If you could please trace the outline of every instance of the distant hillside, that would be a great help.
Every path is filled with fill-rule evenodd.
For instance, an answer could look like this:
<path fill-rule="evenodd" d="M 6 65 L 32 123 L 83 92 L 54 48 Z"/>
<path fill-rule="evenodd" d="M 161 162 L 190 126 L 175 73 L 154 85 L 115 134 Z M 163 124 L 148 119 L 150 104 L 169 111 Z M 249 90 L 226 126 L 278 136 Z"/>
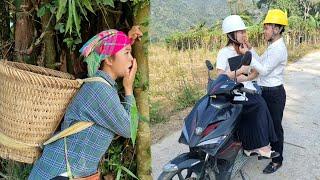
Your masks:
<path fill-rule="evenodd" d="M 205 23 L 208 27 L 212 26 L 215 21 L 223 18 L 230 14 L 230 8 L 226 0 L 151 0 L 151 13 L 150 34 L 153 39 L 163 38 L 175 32 L 187 31 L 191 27 L 199 25 L 201 23 Z M 245 0 L 240 1 L 244 3 L 247 3 L 243 6 L 251 6 L 253 1 Z"/>
<path fill-rule="evenodd" d="M 210 27 L 216 19 L 220 19 L 226 16 L 229 12 L 226 1 L 222 0 L 151 0 L 151 23 L 150 34 L 152 38 L 162 38 L 174 32 L 184 31 L 203 22 Z"/>

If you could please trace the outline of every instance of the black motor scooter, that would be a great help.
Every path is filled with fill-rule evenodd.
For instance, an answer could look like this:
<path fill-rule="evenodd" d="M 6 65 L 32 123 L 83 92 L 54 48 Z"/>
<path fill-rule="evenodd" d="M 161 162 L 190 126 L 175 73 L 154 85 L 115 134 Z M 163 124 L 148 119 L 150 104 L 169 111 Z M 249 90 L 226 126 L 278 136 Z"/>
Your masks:
<path fill-rule="evenodd" d="M 240 118 L 239 115 L 242 109 L 242 105 L 233 101 L 235 96 L 241 96 L 245 97 L 245 93 L 256 93 L 256 91 L 245 89 L 242 83 L 237 83 L 236 81 L 229 79 L 227 75 L 220 75 L 214 80 L 210 78 L 210 72 L 213 68 L 212 64 L 207 59 L 206 63 L 208 70 L 208 81 L 207 94 L 198 101 L 190 113 L 185 119 L 179 143 L 185 144 L 189 146 L 190 152 L 184 153 L 176 157 L 163 167 L 163 171 L 157 180 L 182 179 L 211 179 L 209 180 L 221 179 L 225 180 L 233 178 L 239 171 L 244 179 L 241 169 L 248 159 L 243 153 L 242 147 L 237 134 L 237 129 Z M 243 65 L 248 65 L 251 61 L 251 54 L 246 54 L 237 61 L 236 69 Z"/>

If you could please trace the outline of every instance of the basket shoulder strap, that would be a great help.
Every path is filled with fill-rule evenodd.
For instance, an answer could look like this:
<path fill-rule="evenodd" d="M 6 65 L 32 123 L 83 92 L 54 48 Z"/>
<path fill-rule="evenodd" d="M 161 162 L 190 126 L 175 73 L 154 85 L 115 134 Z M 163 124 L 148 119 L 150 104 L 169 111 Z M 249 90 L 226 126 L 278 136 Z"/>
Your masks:
<path fill-rule="evenodd" d="M 93 125 L 95 123 L 93 122 L 88 122 L 82 121 L 76 123 L 62 131 L 52 137 L 45 142 L 43 144 L 44 145 L 50 144 L 51 143 L 62 138 L 66 137 L 79 132 Z M 5 146 L 17 149 L 31 148 L 34 147 L 42 147 L 42 144 L 35 144 L 25 143 L 10 137 L 6 135 L 0 131 L 0 144 L 4 145 Z"/>
<path fill-rule="evenodd" d="M 22 142 L 13 138 L 10 137 L 0 131 L 0 144 L 1 144 L 8 147 L 16 149 L 22 149 L 35 147 L 39 147 L 39 144 L 33 144 Z"/>
<path fill-rule="evenodd" d="M 90 78 L 86 78 L 81 81 L 86 82 L 101 82 L 107 84 L 107 85 L 111 86 L 111 84 L 103 78 L 101 77 L 92 77 Z"/>
<path fill-rule="evenodd" d="M 44 141 L 43 145 L 46 145 L 51 143 L 62 138 L 66 137 L 79 132 L 93 125 L 94 123 L 95 122 L 90 122 L 80 121 L 67 128 L 55 135 L 45 142 Z"/>

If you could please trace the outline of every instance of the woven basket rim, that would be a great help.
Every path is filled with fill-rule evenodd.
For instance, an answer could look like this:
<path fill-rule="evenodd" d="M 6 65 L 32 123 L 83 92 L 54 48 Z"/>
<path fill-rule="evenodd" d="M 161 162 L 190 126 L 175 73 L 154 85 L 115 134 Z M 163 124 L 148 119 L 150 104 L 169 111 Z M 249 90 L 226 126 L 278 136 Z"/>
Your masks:
<path fill-rule="evenodd" d="M 56 70 L 47 68 L 45 67 L 29 64 L 25 63 L 17 62 L 12 61 L 0 60 L 0 62 L 7 66 L 9 66 L 11 68 L 17 69 L 25 72 L 29 72 L 37 75 L 48 76 L 46 75 L 45 75 L 37 73 L 31 71 L 25 70 L 12 66 L 12 64 L 15 64 L 27 66 L 38 68 L 44 69 L 50 72 L 51 70 L 51 72 L 55 72 L 63 75 L 72 77 L 72 79 L 68 79 L 63 77 L 51 76 L 48 77 L 62 78 L 61 79 L 73 80 L 77 79 L 72 74 Z"/>
<path fill-rule="evenodd" d="M 31 82 L 31 78 L 37 78 L 41 80 L 51 80 L 50 84 L 57 85 L 53 82 L 58 82 L 65 83 L 69 84 L 73 86 L 79 86 L 80 83 L 76 79 L 72 74 L 67 73 L 39 66 L 38 66 L 16 62 L 1 60 L 0 61 L 0 65 L 3 65 L 4 68 L 8 68 L 12 73 L 10 73 L 12 75 L 8 76 L 8 72 L 1 71 L 1 68 L 0 70 L 0 74 L 4 74 L 7 78 L 17 80 L 27 80 L 29 83 L 34 84 L 39 84 L 32 81 Z M 28 66 L 32 67 L 39 68 L 46 70 L 49 74 L 53 75 L 46 75 L 18 68 L 19 67 L 15 67 L 11 64 L 20 64 L 24 66 Z M 23 79 L 16 74 L 13 73 L 15 70 L 21 74 L 24 74 L 30 77 L 29 78 L 25 78 Z M 64 75 L 72 77 L 74 79 L 69 79 L 66 77 L 58 77 L 53 74 L 50 72 L 55 72 L 55 73 Z"/>

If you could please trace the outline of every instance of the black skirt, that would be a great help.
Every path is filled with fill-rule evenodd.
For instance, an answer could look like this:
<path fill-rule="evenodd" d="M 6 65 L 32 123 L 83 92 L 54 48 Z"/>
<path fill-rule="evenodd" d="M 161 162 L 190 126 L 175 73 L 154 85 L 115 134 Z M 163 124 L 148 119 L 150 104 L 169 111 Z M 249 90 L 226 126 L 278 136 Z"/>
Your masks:
<path fill-rule="evenodd" d="M 271 142 L 277 142 L 277 137 L 274 128 L 272 118 L 269 111 L 266 103 L 264 99 L 259 95 L 255 95 L 247 94 L 248 101 L 241 102 L 243 105 L 241 116 L 241 119 L 239 123 L 239 137 L 242 142 L 243 148 L 246 150 L 251 150 L 266 146 Z"/>

